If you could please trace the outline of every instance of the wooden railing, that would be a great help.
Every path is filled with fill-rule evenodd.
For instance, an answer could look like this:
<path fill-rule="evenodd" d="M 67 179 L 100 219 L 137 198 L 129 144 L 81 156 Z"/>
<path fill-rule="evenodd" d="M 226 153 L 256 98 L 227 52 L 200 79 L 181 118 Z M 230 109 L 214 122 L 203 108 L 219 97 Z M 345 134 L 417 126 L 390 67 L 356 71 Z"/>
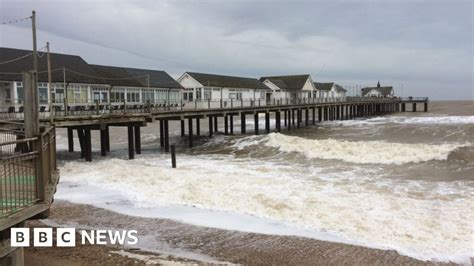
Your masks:
<path fill-rule="evenodd" d="M 15 124 L 2 123 L 0 126 L 0 228 L 3 220 L 12 215 L 27 209 L 37 203 L 44 203 L 50 201 L 51 194 L 47 187 L 56 186 L 57 167 L 56 162 L 55 127 L 42 128 L 40 134 L 31 138 L 26 138 L 22 126 Z M 27 219 L 32 217 L 24 217 Z M 37 213 L 30 213 L 33 215 Z"/>

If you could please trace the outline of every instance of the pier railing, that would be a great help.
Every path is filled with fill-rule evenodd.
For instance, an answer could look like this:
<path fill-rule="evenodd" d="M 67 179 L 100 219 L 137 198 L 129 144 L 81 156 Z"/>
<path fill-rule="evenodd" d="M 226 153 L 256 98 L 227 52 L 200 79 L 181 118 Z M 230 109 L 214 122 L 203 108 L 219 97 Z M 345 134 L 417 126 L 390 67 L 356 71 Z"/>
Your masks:
<path fill-rule="evenodd" d="M 31 138 L 26 138 L 22 127 L 15 128 L 15 124 L 6 127 L 4 122 L 0 131 L 0 228 L 4 218 L 27 209 L 27 207 L 47 200 L 47 187 L 56 182 L 53 176 L 57 168 L 56 164 L 55 131 L 54 127 L 43 128 L 41 134 Z"/>
<path fill-rule="evenodd" d="M 156 101 L 147 101 L 146 103 L 138 102 L 110 102 L 88 101 L 70 103 L 66 100 L 63 104 L 52 104 L 52 110 L 49 110 L 49 106 L 45 105 L 40 105 L 39 110 L 39 117 L 43 119 L 50 118 L 51 114 L 54 117 L 75 116 L 92 115 L 111 114 L 159 112 L 187 110 L 210 110 L 240 108 L 249 107 L 282 106 L 305 104 L 334 103 L 351 102 L 392 102 L 401 101 L 401 98 L 351 97 L 344 97 L 340 98 L 303 98 L 297 99 L 281 98 L 259 99 L 239 99 L 199 100 L 190 101 L 180 100 Z M 0 112 L 0 118 L 9 119 L 22 119 L 24 109 L 22 105 L 5 107 Z"/>

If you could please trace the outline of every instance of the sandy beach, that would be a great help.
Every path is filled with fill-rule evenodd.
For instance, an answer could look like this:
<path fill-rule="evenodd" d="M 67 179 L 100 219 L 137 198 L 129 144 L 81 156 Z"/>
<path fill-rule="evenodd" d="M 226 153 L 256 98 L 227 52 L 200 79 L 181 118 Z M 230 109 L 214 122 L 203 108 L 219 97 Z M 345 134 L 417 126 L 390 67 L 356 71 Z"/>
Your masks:
<path fill-rule="evenodd" d="M 391 250 L 380 250 L 350 245 L 320 241 L 301 237 L 267 235 L 224 230 L 194 226 L 164 219 L 155 219 L 135 217 L 119 214 L 88 205 L 74 204 L 64 201 L 56 201 L 52 206 L 50 219 L 43 221 L 32 221 L 28 223 L 30 227 L 45 225 L 52 226 L 56 225 L 71 226 L 78 228 L 133 229 L 138 229 L 140 241 L 153 241 L 156 250 L 132 250 L 126 247 L 79 245 L 74 248 L 25 248 L 25 264 L 30 265 L 76 265 L 111 264 L 130 265 L 155 264 L 167 265 L 180 264 L 191 264 L 224 263 L 254 265 L 323 265 L 448 265 L 444 263 L 425 262 L 401 255 Z M 159 239 L 150 240 L 142 237 L 150 233 L 159 235 Z"/>

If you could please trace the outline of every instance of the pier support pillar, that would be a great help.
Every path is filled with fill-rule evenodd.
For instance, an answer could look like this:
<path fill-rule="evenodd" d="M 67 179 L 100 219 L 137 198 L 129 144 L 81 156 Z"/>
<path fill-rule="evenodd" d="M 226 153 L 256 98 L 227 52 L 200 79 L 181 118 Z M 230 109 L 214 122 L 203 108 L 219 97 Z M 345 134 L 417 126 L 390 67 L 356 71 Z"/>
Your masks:
<path fill-rule="evenodd" d="M 316 108 L 314 106 L 312 109 L 312 124 L 315 125 L 316 121 L 315 114 L 316 116 L 316 111 L 315 113 Z"/>
<path fill-rule="evenodd" d="M 415 101 L 412 105 L 412 111 L 415 112 L 417 111 L 417 107 Z"/>
<path fill-rule="evenodd" d="M 163 121 L 164 127 L 164 144 L 165 152 L 169 152 L 169 121 L 170 120 L 166 119 Z"/>
<path fill-rule="evenodd" d="M 335 106 L 336 111 L 336 115 L 335 120 L 339 120 L 340 118 L 340 106 L 338 105 Z"/>
<path fill-rule="evenodd" d="M 426 101 L 424 104 L 424 112 L 427 112 L 428 110 L 428 104 Z"/>
<path fill-rule="evenodd" d="M 188 118 L 188 124 L 189 140 L 189 147 L 192 148 L 193 146 L 193 120 L 192 118 Z"/>
<path fill-rule="evenodd" d="M 74 144 L 73 129 L 68 127 L 67 129 L 68 143 L 68 151 L 70 152 L 74 152 Z"/>
<path fill-rule="evenodd" d="M 340 105 L 340 120 L 344 120 L 344 105 Z"/>
<path fill-rule="evenodd" d="M 321 122 L 322 120 L 322 107 L 318 107 L 318 121 Z"/>
<path fill-rule="evenodd" d="M 128 147 L 129 159 L 134 159 L 134 127 L 132 126 L 128 126 Z"/>
<path fill-rule="evenodd" d="M 228 125 L 229 127 L 228 123 L 229 125 L 228 120 L 228 116 L 226 113 L 224 116 L 224 134 L 226 135 L 230 134 L 228 132 Z"/>
<path fill-rule="evenodd" d="M 287 127 L 287 110 L 283 110 L 284 116 L 284 126 Z"/>
<path fill-rule="evenodd" d="M 241 134 L 245 134 L 246 132 L 246 118 L 244 113 L 241 113 Z"/>
<path fill-rule="evenodd" d="M 305 126 L 308 126 L 309 124 L 309 110 L 307 107 L 305 110 Z"/>
<path fill-rule="evenodd" d="M 164 147 L 164 122 L 163 120 L 159 120 L 160 128 L 160 147 Z"/>
<path fill-rule="evenodd" d="M 213 119 L 210 115 L 208 118 L 209 122 L 208 120 L 209 132 L 209 137 L 212 137 L 213 133 Z"/>
<path fill-rule="evenodd" d="M 91 130 L 88 128 L 87 127 L 84 131 L 85 143 L 85 157 L 86 161 L 91 162 L 92 160 L 91 143 Z"/>
<path fill-rule="evenodd" d="M 84 132 L 83 128 L 78 128 L 77 131 L 77 133 L 79 141 L 81 152 L 81 153 L 80 157 L 83 158 L 85 157 L 85 147 Z"/>
<path fill-rule="evenodd" d="M 218 132 L 218 117 L 216 116 L 214 116 L 214 131 L 217 132 Z"/>
<path fill-rule="evenodd" d="M 288 124 L 287 129 L 290 130 L 291 130 L 292 124 L 291 118 L 292 118 L 291 114 L 292 110 L 290 109 L 289 109 L 285 112 L 288 112 Z"/>
<path fill-rule="evenodd" d="M 109 127 L 107 124 L 105 127 L 104 133 L 105 131 L 105 140 L 106 148 L 106 152 L 110 152 L 110 136 Z"/>
<path fill-rule="evenodd" d="M 136 154 L 141 154 L 141 132 L 140 126 L 135 126 L 134 129 L 135 144 L 135 148 Z"/>
<path fill-rule="evenodd" d="M 257 111 L 255 114 L 254 112 L 254 122 L 255 134 L 258 135 L 259 133 L 259 119 Z"/>
<path fill-rule="evenodd" d="M 229 118 L 230 118 L 230 134 L 232 135 L 234 134 L 233 130 L 234 126 L 233 118 L 233 114 L 231 114 Z"/>
<path fill-rule="evenodd" d="M 270 114 L 271 113 L 267 112 L 265 114 L 265 130 L 267 134 L 270 133 Z"/>
<path fill-rule="evenodd" d="M 297 109 L 296 111 L 297 127 L 298 128 L 300 128 L 301 120 L 301 115 L 302 109 Z"/>
<path fill-rule="evenodd" d="M 105 129 L 101 129 L 100 132 L 100 144 L 101 152 L 101 156 L 106 156 L 107 149 L 106 136 L 106 131 Z"/>
<path fill-rule="evenodd" d="M 401 111 L 404 112 L 406 111 L 406 105 L 407 104 L 403 103 L 401 105 Z"/>
<path fill-rule="evenodd" d="M 197 117 L 196 120 L 196 136 L 200 136 L 200 117 Z"/>
<path fill-rule="evenodd" d="M 291 123 L 294 127 L 295 123 L 295 115 L 294 111 L 296 111 L 294 109 L 290 109 L 291 115 Z"/>
<path fill-rule="evenodd" d="M 281 132 L 281 124 L 280 111 L 276 111 L 275 113 L 276 121 L 276 128 L 277 132 Z"/>
<path fill-rule="evenodd" d="M 184 119 L 181 119 L 180 121 L 181 137 L 184 137 L 185 135 L 185 123 Z"/>

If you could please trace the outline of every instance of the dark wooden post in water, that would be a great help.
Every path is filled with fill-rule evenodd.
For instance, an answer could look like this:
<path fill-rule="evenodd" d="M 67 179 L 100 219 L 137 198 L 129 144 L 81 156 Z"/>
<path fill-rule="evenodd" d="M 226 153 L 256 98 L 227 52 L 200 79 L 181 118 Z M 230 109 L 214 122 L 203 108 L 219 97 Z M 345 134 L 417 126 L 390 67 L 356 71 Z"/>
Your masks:
<path fill-rule="evenodd" d="M 181 137 L 184 137 L 185 135 L 185 123 L 184 119 L 181 119 L 180 121 Z"/>
<path fill-rule="evenodd" d="M 77 133 L 79 141 L 81 152 L 81 158 L 84 158 L 85 156 L 85 147 L 84 132 L 82 128 L 77 128 Z"/>
<path fill-rule="evenodd" d="M 287 110 L 283 110 L 284 116 L 284 126 L 287 127 Z"/>
<path fill-rule="evenodd" d="M 246 124 L 245 113 L 241 113 L 241 134 L 245 134 L 246 132 Z"/>
<path fill-rule="evenodd" d="M 134 127 L 129 125 L 128 128 L 128 147 L 129 159 L 134 159 Z"/>
<path fill-rule="evenodd" d="M 193 146 L 193 120 L 192 118 L 188 118 L 188 123 L 189 139 L 189 147 L 192 148 Z"/>
<path fill-rule="evenodd" d="M 105 129 L 100 129 L 100 144 L 101 152 L 101 156 L 106 156 L 107 148 L 106 137 L 106 133 Z"/>
<path fill-rule="evenodd" d="M 270 133 L 270 114 L 271 113 L 267 112 L 265 114 L 265 130 L 267 134 Z"/>
<path fill-rule="evenodd" d="M 258 112 L 255 112 L 254 115 L 254 122 L 255 134 L 258 135 L 259 133 L 259 123 Z"/>
<path fill-rule="evenodd" d="M 200 136 L 200 117 L 197 117 L 196 120 L 196 136 Z"/>
<path fill-rule="evenodd" d="M 316 111 L 315 113 L 316 108 L 314 106 L 312 109 L 312 124 L 315 125 L 316 121 L 315 114 L 316 116 Z"/>
<path fill-rule="evenodd" d="M 171 153 L 171 158 L 172 168 L 176 168 L 176 158 L 175 149 L 175 145 L 171 145 L 170 147 Z"/>
<path fill-rule="evenodd" d="M 322 120 L 322 107 L 318 107 L 318 121 L 321 122 Z"/>
<path fill-rule="evenodd" d="M 230 114 L 230 134 L 232 135 L 234 134 L 233 129 L 234 125 L 233 118 L 233 114 Z"/>
<path fill-rule="evenodd" d="M 91 132 L 90 128 L 86 128 L 84 133 L 85 141 L 85 157 L 86 161 L 90 162 L 92 161 L 91 144 Z"/>
<path fill-rule="evenodd" d="M 218 117 L 216 116 L 214 116 L 214 131 L 217 132 L 218 132 Z"/>
<path fill-rule="evenodd" d="M 135 146 L 136 154 L 141 154 L 141 137 L 140 126 L 135 126 L 134 128 Z"/>
<path fill-rule="evenodd" d="M 276 122 L 276 128 L 277 132 L 281 132 L 281 121 L 280 114 L 281 114 L 279 110 L 275 112 Z"/>
<path fill-rule="evenodd" d="M 228 123 L 229 125 L 228 120 L 228 115 L 226 114 L 224 114 L 224 134 L 227 135 L 229 134 L 228 129 L 229 126 Z"/>
<path fill-rule="evenodd" d="M 68 151 L 70 152 L 74 152 L 74 144 L 73 129 L 69 127 L 67 128 L 68 144 Z"/>
<path fill-rule="evenodd" d="M 106 152 L 110 152 L 110 136 L 109 127 L 110 126 L 106 125 L 104 131 L 105 136 Z"/>
<path fill-rule="evenodd" d="M 417 108 L 416 103 L 415 101 L 412 105 L 412 111 L 415 112 L 417 111 Z"/>
<path fill-rule="evenodd" d="M 405 103 L 401 103 L 401 111 L 404 112 L 406 111 L 406 104 Z"/>
<path fill-rule="evenodd" d="M 213 120 L 212 116 L 209 116 L 208 118 L 209 122 L 208 120 L 209 132 L 209 137 L 212 137 L 213 133 Z"/>
<path fill-rule="evenodd" d="M 164 147 L 164 122 L 163 120 L 159 120 L 160 128 L 160 146 L 163 147 Z"/>
<path fill-rule="evenodd" d="M 169 121 L 170 120 L 166 119 L 163 121 L 164 125 L 164 144 L 165 152 L 169 152 Z"/>
<path fill-rule="evenodd" d="M 428 104 L 426 101 L 424 104 L 424 112 L 427 112 L 428 110 Z"/>

